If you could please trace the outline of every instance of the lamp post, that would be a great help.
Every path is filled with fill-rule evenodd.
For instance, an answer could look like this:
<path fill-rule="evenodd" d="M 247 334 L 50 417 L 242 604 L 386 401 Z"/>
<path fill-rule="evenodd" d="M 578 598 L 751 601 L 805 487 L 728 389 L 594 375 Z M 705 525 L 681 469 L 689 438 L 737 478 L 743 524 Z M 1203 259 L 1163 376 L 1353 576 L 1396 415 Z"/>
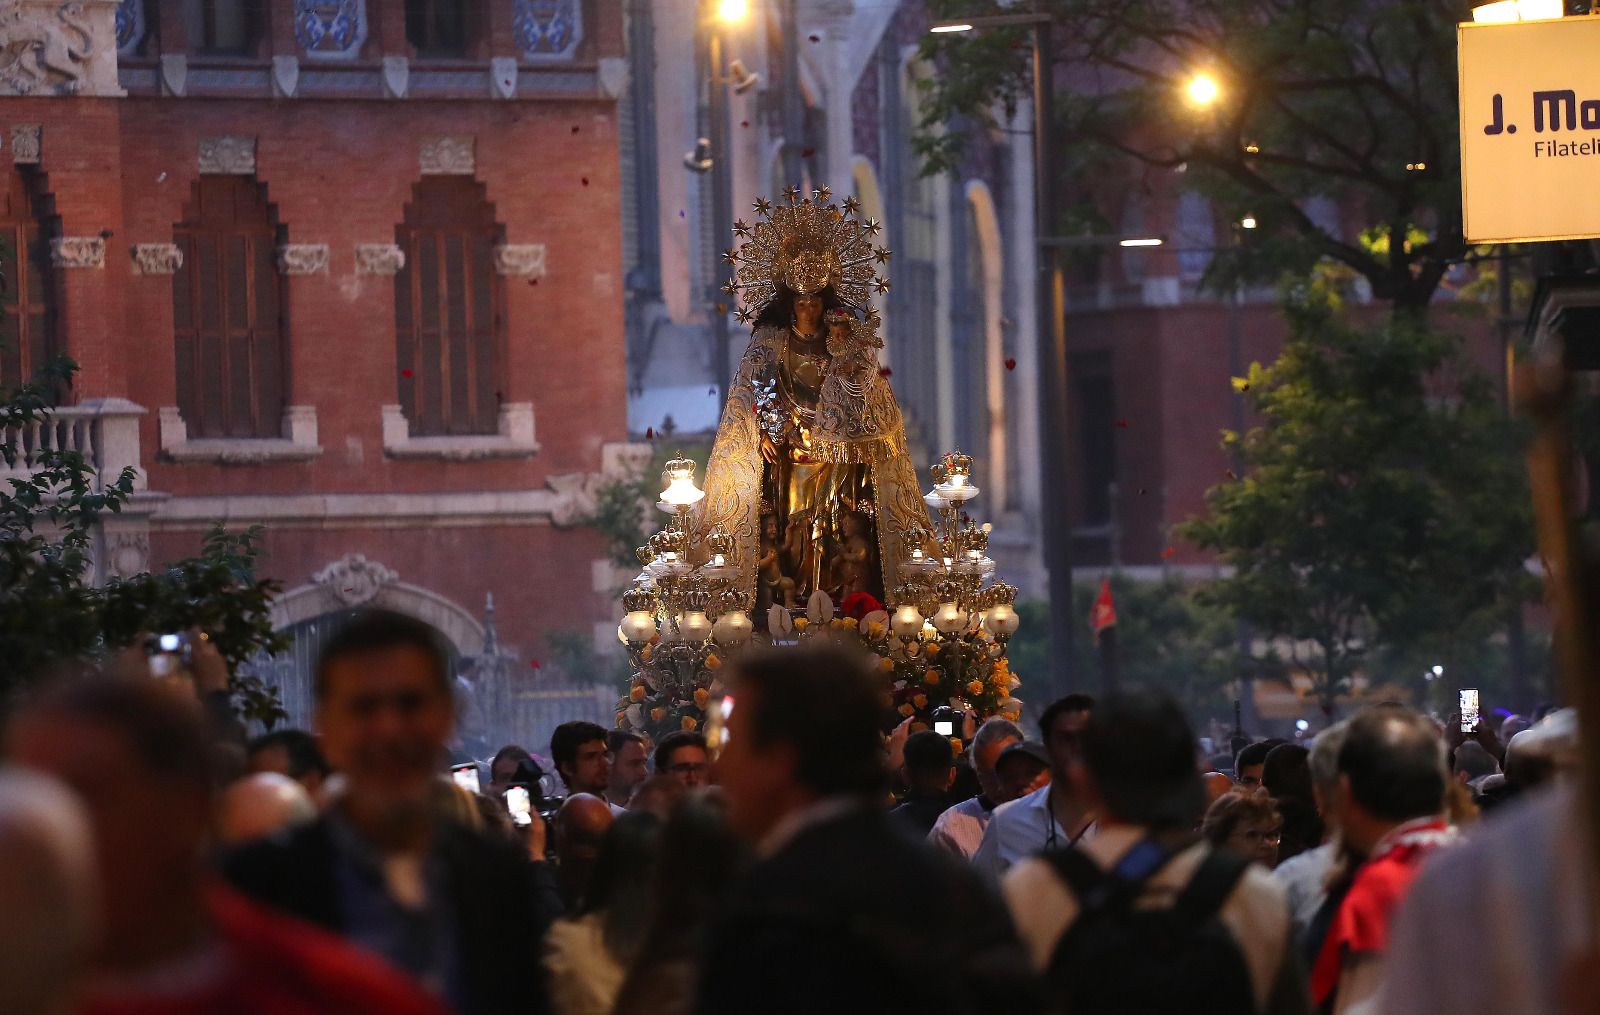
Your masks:
<path fill-rule="evenodd" d="M 712 230 L 717 246 L 728 241 L 732 233 L 732 193 L 730 135 L 727 88 L 730 82 L 726 72 L 723 33 L 727 27 L 742 21 L 748 13 L 747 0 L 715 0 L 715 15 L 705 18 L 708 37 L 708 136 L 711 143 L 712 171 L 711 188 Z M 718 388 L 719 405 L 726 403 L 731 376 L 727 297 L 722 290 L 731 277 L 732 268 L 723 257 L 715 255 L 707 300 L 712 313 L 712 377 Z"/>
<path fill-rule="evenodd" d="M 1070 456 L 1067 449 L 1069 384 L 1064 315 L 1064 289 L 1058 254 L 1061 239 L 1053 236 L 1057 219 L 1054 136 L 1054 91 L 1050 60 L 1053 24 L 1048 14 L 1016 14 L 964 18 L 931 27 L 934 33 L 966 32 L 981 28 L 1025 26 L 1031 28 L 1035 125 L 1035 197 L 1037 257 L 1037 357 L 1042 490 L 1041 525 L 1051 607 L 1051 676 L 1053 692 L 1057 697 L 1072 688 L 1074 645 L 1072 538 L 1070 514 Z"/>

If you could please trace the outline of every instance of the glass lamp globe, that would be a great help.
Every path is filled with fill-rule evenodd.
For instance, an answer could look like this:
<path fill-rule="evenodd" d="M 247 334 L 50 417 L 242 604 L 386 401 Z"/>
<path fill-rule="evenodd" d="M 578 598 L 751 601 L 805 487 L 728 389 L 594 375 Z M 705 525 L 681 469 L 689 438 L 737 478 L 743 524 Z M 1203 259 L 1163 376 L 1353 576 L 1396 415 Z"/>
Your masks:
<path fill-rule="evenodd" d="M 753 632 L 753 624 L 748 614 L 741 610 L 731 610 L 722 614 L 713 625 L 712 636 L 719 645 L 734 646 L 747 642 Z"/>
<path fill-rule="evenodd" d="M 685 458 L 675 458 L 667 463 L 663 473 L 663 479 L 667 484 L 662 493 L 660 503 L 676 510 L 684 509 L 692 506 L 704 498 L 705 494 L 694 482 L 695 463 Z"/>
<path fill-rule="evenodd" d="M 706 613 L 700 610 L 692 610 L 684 613 L 678 624 L 680 634 L 683 641 L 694 643 L 702 643 L 712 636 L 713 625 Z"/>
<path fill-rule="evenodd" d="M 622 620 L 619 629 L 625 639 L 635 643 L 647 643 L 657 634 L 656 620 L 651 612 L 644 610 L 636 610 L 626 614 Z"/>
<path fill-rule="evenodd" d="M 1007 603 L 1000 603 L 990 608 L 986 613 L 984 623 L 986 628 L 992 635 L 1010 637 L 1020 628 L 1020 618 L 1011 604 Z"/>
<path fill-rule="evenodd" d="M 964 629 L 967 623 L 967 614 L 954 602 L 943 603 L 930 620 L 937 631 L 947 635 L 957 633 Z"/>
<path fill-rule="evenodd" d="M 922 630 L 925 620 L 915 606 L 910 603 L 906 603 L 897 608 L 890 621 L 890 627 L 894 634 L 903 639 L 914 638 Z"/>

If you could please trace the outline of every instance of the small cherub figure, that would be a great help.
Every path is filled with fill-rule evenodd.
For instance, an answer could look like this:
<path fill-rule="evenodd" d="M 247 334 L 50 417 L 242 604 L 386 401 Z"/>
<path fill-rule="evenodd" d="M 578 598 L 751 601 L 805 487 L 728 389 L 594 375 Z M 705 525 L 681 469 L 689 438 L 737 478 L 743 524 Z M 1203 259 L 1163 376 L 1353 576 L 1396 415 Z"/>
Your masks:
<path fill-rule="evenodd" d="M 836 552 L 834 567 L 834 581 L 838 588 L 841 598 L 855 592 L 870 592 L 872 548 L 865 516 L 858 510 L 849 510 L 841 518 L 841 543 Z"/>
<path fill-rule="evenodd" d="M 778 537 L 778 520 L 775 513 L 767 511 L 762 513 L 760 520 L 760 555 L 758 561 L 758 575 L 773 602 L 780 602 L 787 608 L 794 608 L 796 604 L 796 588 L 794 580 L 784 575 L 782 570 Z"/>

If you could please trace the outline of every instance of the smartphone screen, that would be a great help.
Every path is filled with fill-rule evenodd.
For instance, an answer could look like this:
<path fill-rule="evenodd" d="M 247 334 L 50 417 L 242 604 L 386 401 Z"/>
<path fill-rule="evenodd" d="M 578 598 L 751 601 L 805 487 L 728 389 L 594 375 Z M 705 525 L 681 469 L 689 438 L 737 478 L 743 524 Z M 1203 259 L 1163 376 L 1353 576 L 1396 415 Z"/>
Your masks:
<path fill-rule="evenodd" d="M 1479 693 L 1477 689 L 1460 689 L 1459 694 L 1460 732 L 1469 733 L 1475 731 L 1480 721 L 1479 706 Z"/>
<path fill-rule="evenodd" d="M 512 786 L 506 791 L 505 798 L 507 806 L 515 824 L 519 826 L 525 826 L 531 823 L 531 804 L 528 790 L 520 786 Z"/>
<path fill-rule="evenodd" d="M 951 721 L 936 721 L 934 724 L 934 731 L 942 736 L 949 737 L 954 737 L 955 724 Z"/>
<path fill-rule="evenodd" d="M 476 764 L 467 764 L 452 767 L 451 772 L 455 784 L 471 793 L 478 794 L 481 790 L 479 773 Z"/>

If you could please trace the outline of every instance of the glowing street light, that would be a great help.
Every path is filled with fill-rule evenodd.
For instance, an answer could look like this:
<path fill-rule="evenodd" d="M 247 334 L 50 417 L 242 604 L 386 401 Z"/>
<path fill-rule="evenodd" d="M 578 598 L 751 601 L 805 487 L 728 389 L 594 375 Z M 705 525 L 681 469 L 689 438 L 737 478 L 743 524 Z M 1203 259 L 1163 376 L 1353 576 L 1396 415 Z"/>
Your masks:
<path fill-rule="evenodd" d="M 928 32 L 936 34 L 959 33 L 967 32 L 973 30 L 974 26 L 969 23 L 950 23 L 932 26 Z"/>
<path fill-rule="evenodd" d="M 1163 240 L 1159 238 L 1130 238 L 1118 240 L 1119 246 L 1126 248 L 1149 247 L 1157 247 L 1163 245 Z"/>
<path fill-rule="evenodd" d="M 718 18 L 725 23 L 736 23 L 741 22 L 748 16 L 748 0 L 720 0 L 718 7 Z"/>
<path fill-rule="evenodd" d="M 1499 0 L 1472 8 L 1474 23 L 1512 23 L 1520 21 L 1547 20 L 1563 18 L 1564 6 L 1562 0 Z"/>
<path fill-rule="evenodd" d="M 1190 103 L 1198 107 L 1205 107 L 1214 104 L 1220 96 L 1221 92 L 1220 86 L 1214 77 L 1207 73 L 1202 72 L 1194 75 L 1188 82 L 1185 89 Z"/>
<path fill-rule="evenodd" d="M 1240 228 L 1247 230 L 1255 230 L 1258 226 L 1258 222 L 1254 215 L 1248 214 L 1240 220 Z"/>

